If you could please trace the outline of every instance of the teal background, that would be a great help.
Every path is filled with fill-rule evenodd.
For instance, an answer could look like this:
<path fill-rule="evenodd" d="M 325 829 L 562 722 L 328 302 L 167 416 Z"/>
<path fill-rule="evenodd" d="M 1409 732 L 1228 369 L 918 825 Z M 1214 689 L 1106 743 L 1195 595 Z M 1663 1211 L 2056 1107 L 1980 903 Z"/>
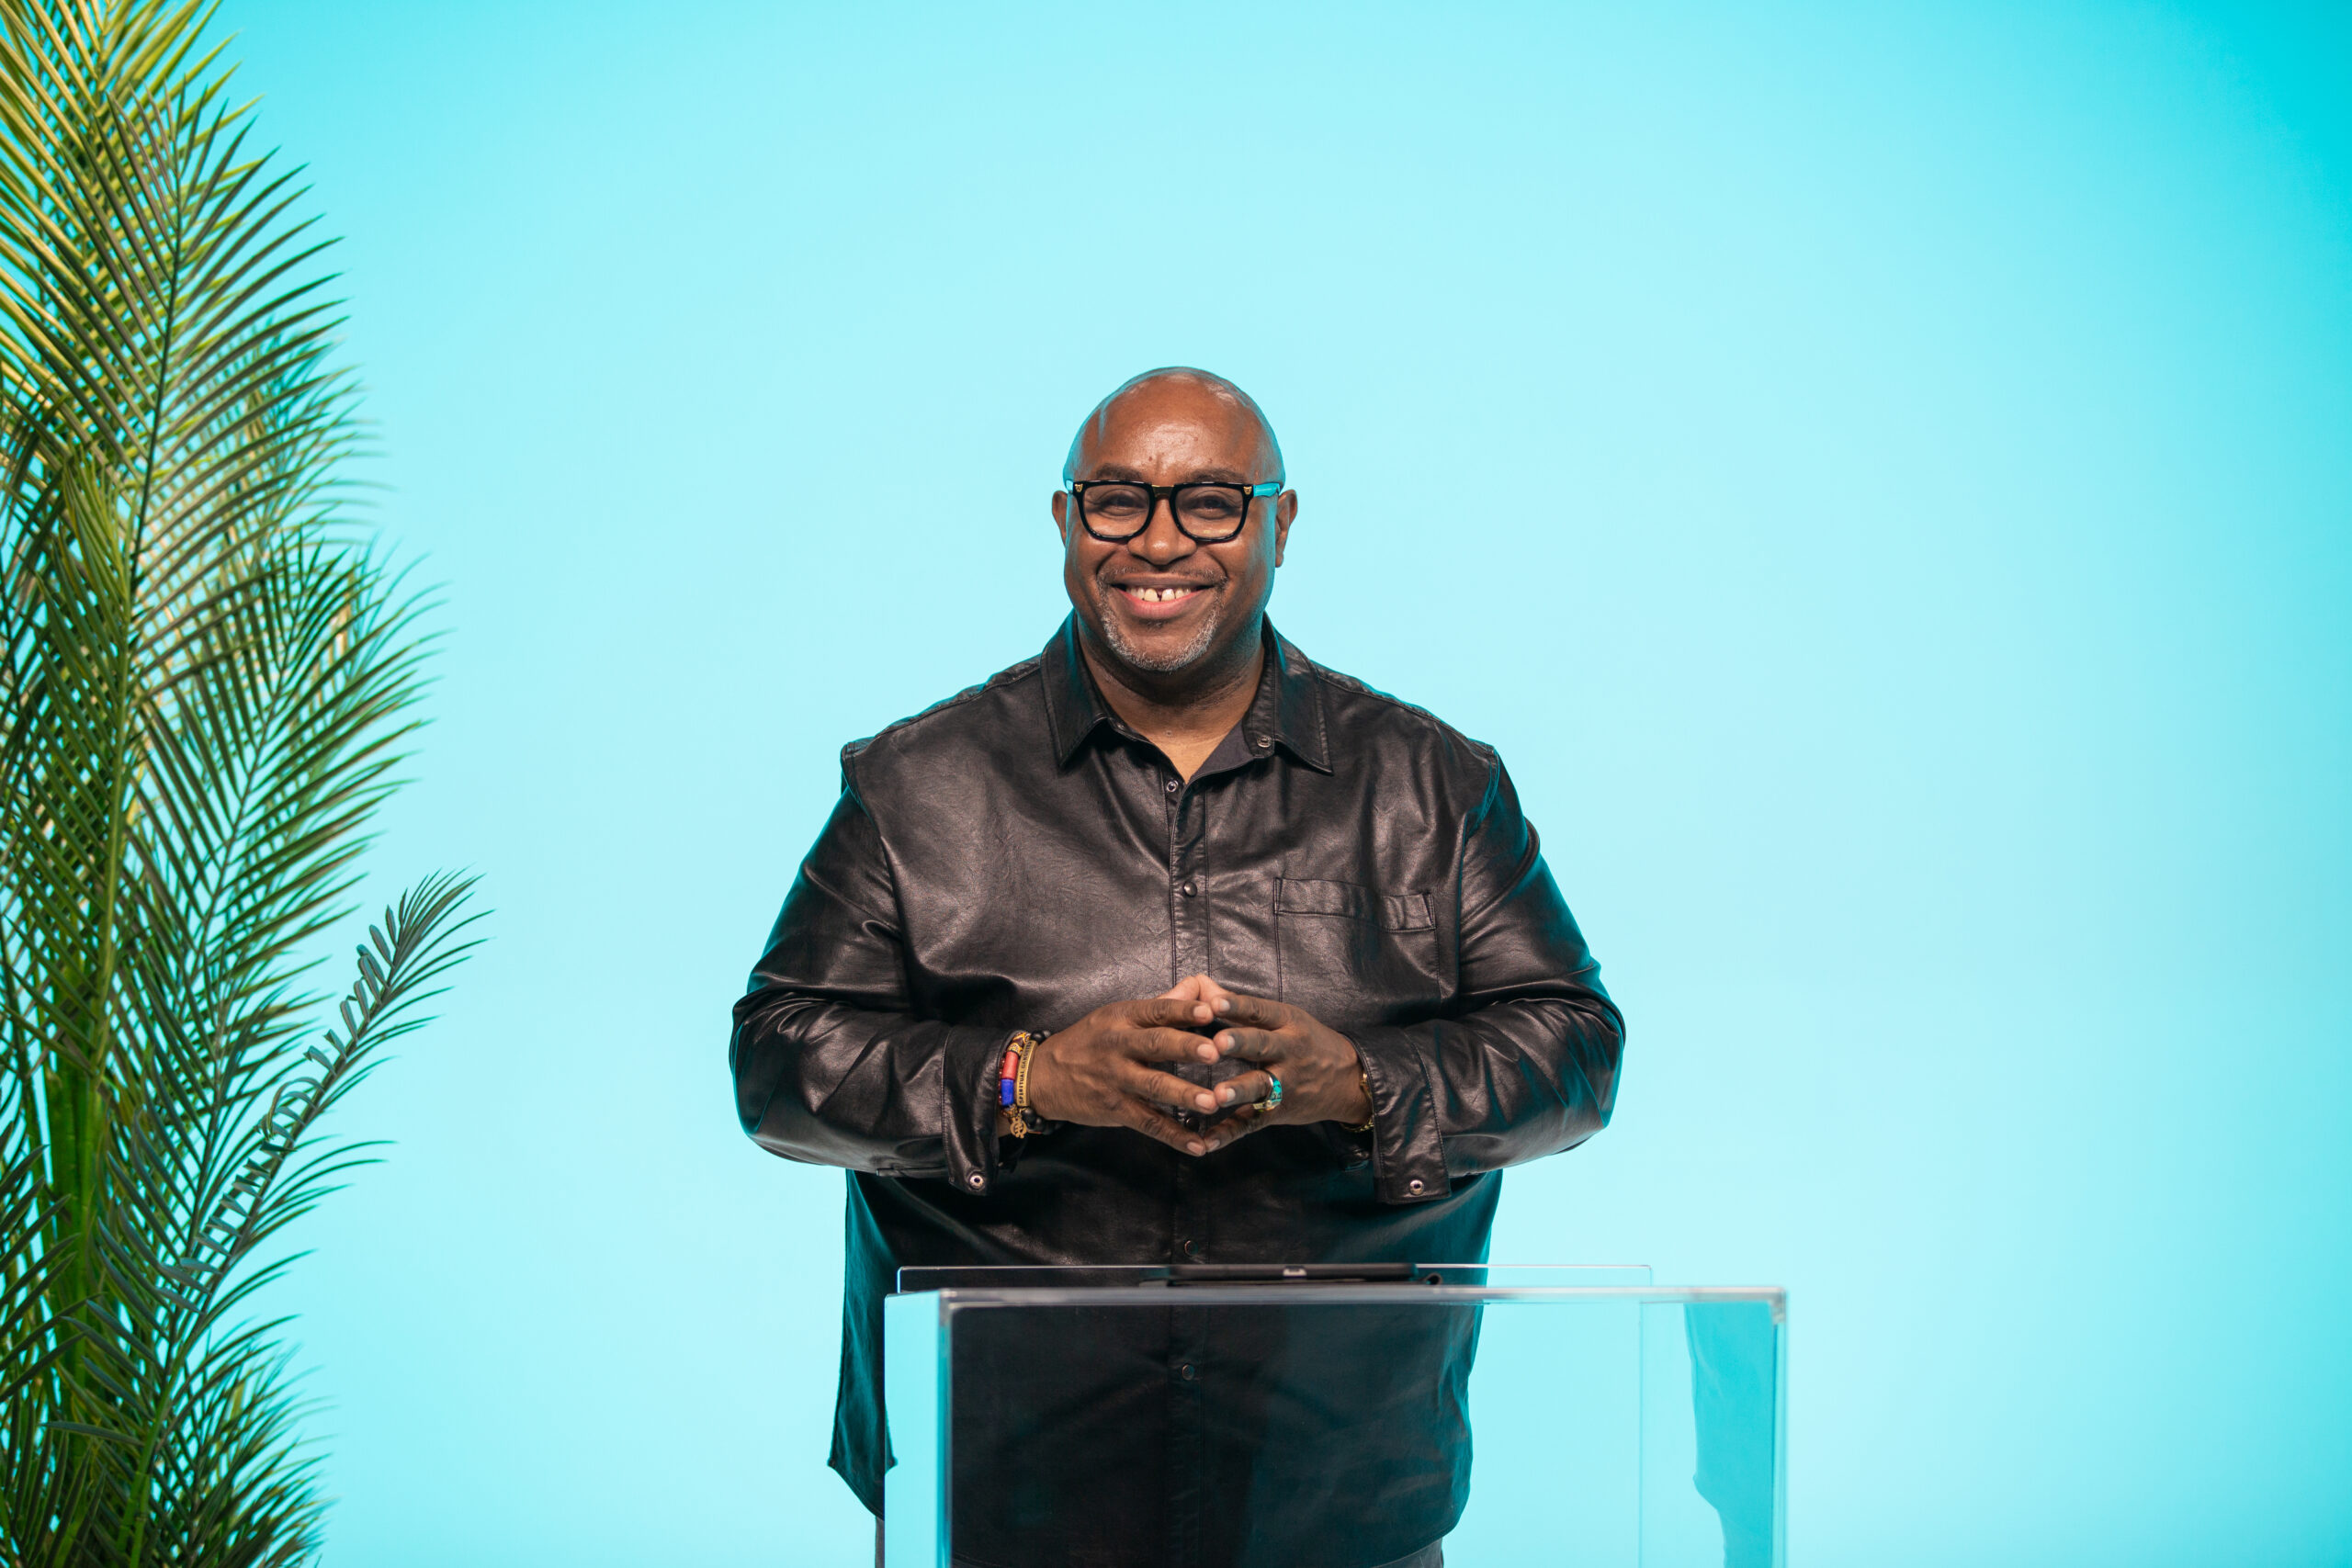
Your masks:
<path fill-rule="evenodd" d="M 1148 365 L 1202 363 L 1251 388 L 1279 424 L 1303 504 L 1272 609 L 1302 647 L 1500 747 L 1632 1026 L 1618 1120 L 1589 1147 L 1508 1179 L 1498 1259 L 1652 1262 L 1664 1280 L 1786 1283 L 1794 1293 L 1792 1544 L 1799 1564 L 2352 1562 L 2351 1175 L 2346 784 L 2352 784 L 2352 22 L 2344 7 L 2156 5 L 819 6 L 229 0 L 263 139 L 308 164 L 338 254 L 379 446 L 380 521 L 445 588 L 436 717 L 382 841 L 380 894 L 430 865 L 475 866 L 498 913 L 447 1010 L 342 1115 L 395 1147 L 311 1222 L 288 1305 L 330 1442 L 331 1565 L 863 1563 L 868 1521 L 822 1464 L 835 1366 L 841 1177 L 762 1156 L 734 1128 L 723 1061 L 727 1010 L 836 784 L 836 748 L 1035 650 L 1063 611 L 1046 501 L 1073 424 L 1108 386 Z"/>

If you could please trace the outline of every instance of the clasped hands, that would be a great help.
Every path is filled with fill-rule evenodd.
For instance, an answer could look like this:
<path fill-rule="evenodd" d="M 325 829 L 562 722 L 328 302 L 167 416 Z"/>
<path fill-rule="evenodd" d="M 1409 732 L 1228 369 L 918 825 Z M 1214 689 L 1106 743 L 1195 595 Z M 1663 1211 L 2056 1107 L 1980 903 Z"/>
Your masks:
<path fill-rule="evenodd" d="M 1029 1103 L 1048 1121 L 1131 1128 L 1193 1156 L 1213 1153 L 1265 1126 L 1330 1121 L 1360 1125 L 1374 1113 L 1363 1089 L 1360 1055 L 1352 1043 L 1295 1006 L 1229 992 L 1204 974 L 1189 977 L 1159 997 L 1106 1004 L 1047 1037 L 1033 1050 L 1028 1077 Z M 1229 1060 L 1250 1066 L 1211 1088 L 1194 1084 L 1163 1068 L 1181 1062 L 1208 1065 Z M 1176 1110 L 1216 1120 L 1189 1127 L 1170 1114 Z M 1283 1089 L 1279 1106 L 1261 1105 L 1277 1076 Z"/>

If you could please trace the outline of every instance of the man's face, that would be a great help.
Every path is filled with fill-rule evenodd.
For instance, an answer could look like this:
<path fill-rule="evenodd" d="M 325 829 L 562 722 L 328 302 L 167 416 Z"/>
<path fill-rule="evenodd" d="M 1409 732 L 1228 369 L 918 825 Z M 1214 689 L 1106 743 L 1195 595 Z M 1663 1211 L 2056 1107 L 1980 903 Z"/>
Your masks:
<path fill-rule="evenodd" d="M 1237 653 L 1237 644 L 1256 634 L 1297 503 L 1295 491 L 1251 502 L 1248 523 L 1232 540 L 1213 544 L 1196 543 L 1179 527 L 1166 501 L 1159 502 L 1144 531 L 1121 543 L 1106 543 L 1087 533 L 1070 492 L 1057 491 L 1052 509 L 1065 545 L 1065 585 L 1095 652 L 1149 680 L 1193 669 L 1220 669 L 1255 649 Z M 1088 430 L 1074 475 L 1078 480 L 1125 480 L 1159 486 L 1207 480 L 1249 486 L 1275 478 L 1275 459 L 1250 410 L 1194 381 L 1172 378 L 1141 384 L 1119 397 Z"/>

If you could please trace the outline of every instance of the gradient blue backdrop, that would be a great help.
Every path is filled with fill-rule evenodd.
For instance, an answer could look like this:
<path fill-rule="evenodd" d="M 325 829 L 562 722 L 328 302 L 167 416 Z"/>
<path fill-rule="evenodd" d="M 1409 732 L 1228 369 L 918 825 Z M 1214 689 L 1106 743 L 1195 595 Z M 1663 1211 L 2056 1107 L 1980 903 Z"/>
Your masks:
<path fill-rule="evenodd" d="M 1792 1556 L 1815 1565 L 2338 1563 L 2352 1561 L 2347 785 L 2352 784 L 2352 30 L 2346 9 L 2151 5 L 828 6 L 229 0 L 265 139 L 309 164 L 346 275 L 390 532 L 447 587 L 437 719 L 383 842 L 384 883 L 439 863 L 479 867 L 498 915 L 441 1026 L 411 1043 L 343 1118 L 398 1146 L 308 1226 L 316 1253 L 285 1293 L 331 1436 L 332 1566 L 862 1563 L 868 1521 L 822 1465 L 835 1365 L 841 1177 L 760 1155 L 733 1126 L 723 1059 L 727 1009 L 836 785 L 836 748 L 1035 650 L 1064 610 L 1046 502 L 1073 423 L 1104 389 L 1148 365 L 1198 362 L 1251 387 L 1280 426 L 1303 505 L 1273 614 L 1303 647 L 1499 746 L 1632 1022 L 1618 1120 L 1592 1146 L 1508 1179 L 1498 1258 L 1654 1262 L 1664 1280 L 1785 1282 L 1795 1292 Z"/>

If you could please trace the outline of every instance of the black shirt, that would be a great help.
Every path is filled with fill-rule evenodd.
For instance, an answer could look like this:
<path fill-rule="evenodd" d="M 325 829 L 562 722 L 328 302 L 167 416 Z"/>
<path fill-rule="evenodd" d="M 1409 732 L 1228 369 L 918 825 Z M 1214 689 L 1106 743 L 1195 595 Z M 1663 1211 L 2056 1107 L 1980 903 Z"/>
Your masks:
<path fill-rule="evenodd" d="M 1189 782 L 1102 702 L 1067 621 L 1041 655 L 842 752 L 842 795 L 802 866 L 736 1013 L 731 1058 L 742 1126 L 775 1153 L 850 1169 L 842 1379 L 831 1463 L 877 1513 L 884 1469 L 879 1301 L 908 1265 L 1483 1260 L 1503 1166 L 1569 1148 L 1606 1124 L 1614 1095 L 1623 1028 L 1496 753 L 1427 714 L 1309 661 L 1268 626 L 1264 674 L 1249 713 Z M 1360 1136 L 1334 1123 L 1272 1127 L 1197 1160 L 1130 1131 L 1071 1126 L 1032 1141 L 1009 1169 L 995 1128 L 997 1065 L 1011 1032 L 1064 1027 L 1102 1003 L 1155 995 L 1202 971 L 1235 991 L 1296 1004 L 1356 1043 L 1373 1089 L 1374 1128 Z M 1217 1545 L 1234 1457 L 1201 1434 L 1251 1382 L 1250 1359 L 1179 1314 L 1159 1317 L 1148 1341 L 1097 1347 L 1092 1419 L 1044 1432 L 991 1476 L 958 1435 L 956 1552 L 975 1560 L 1193 1563 L 1277 1557 L 1270 1546 Z M 1405 1357 L 1451 1391 L 1358 1389 L 1347 1417 L 1351 1522 L 1331 1562 L 1381 1562 L 1444 1534 L 1466 1496 L 1467 1438 L 1458 1401 L 1476 1327 L 1465 1322 Z M 966 1496 L 1004 1496 L 1015 1477 L 1052 1479 L 1016 1545 L 964 1516 Z"/>

